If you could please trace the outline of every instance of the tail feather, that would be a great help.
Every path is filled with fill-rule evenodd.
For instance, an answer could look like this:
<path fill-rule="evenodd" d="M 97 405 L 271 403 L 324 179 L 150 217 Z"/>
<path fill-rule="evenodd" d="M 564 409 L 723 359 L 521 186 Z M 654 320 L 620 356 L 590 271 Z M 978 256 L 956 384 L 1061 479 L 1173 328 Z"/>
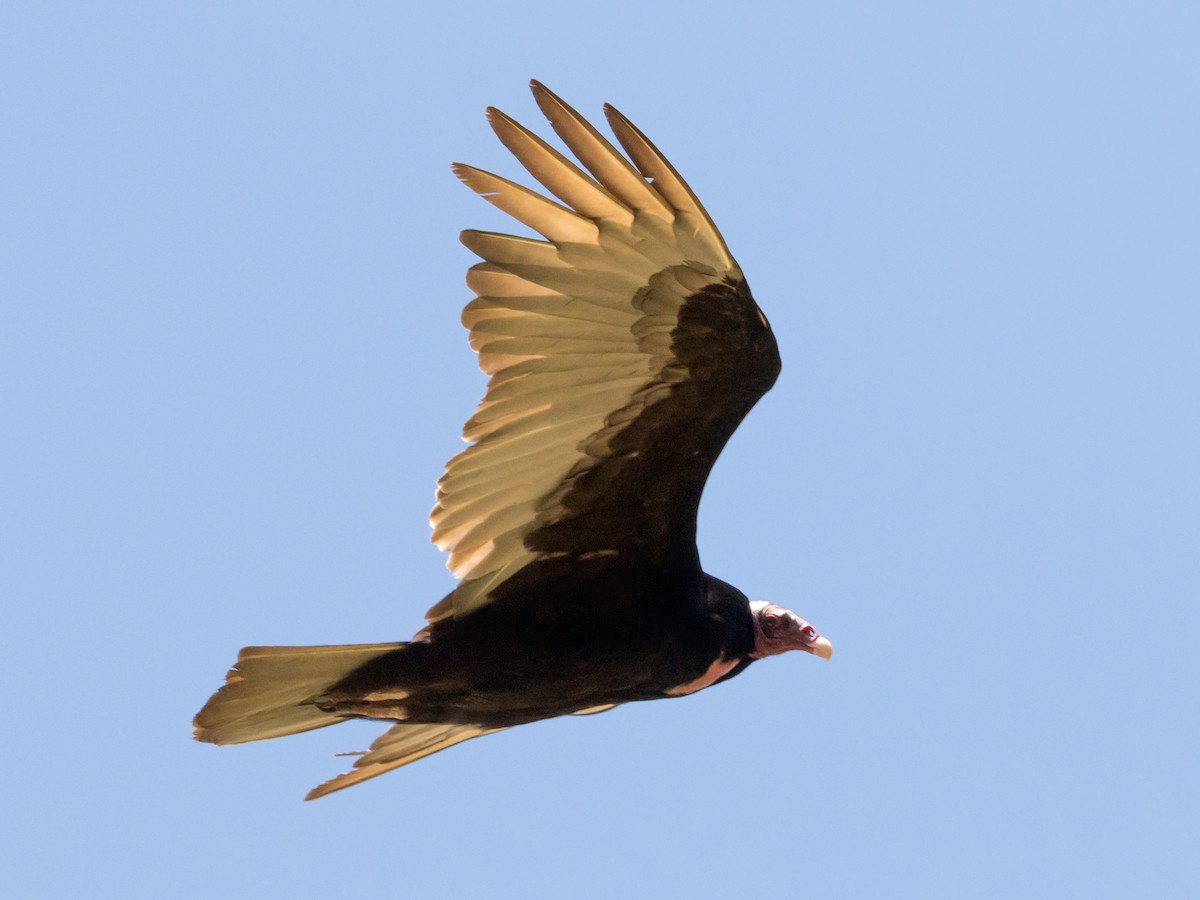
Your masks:
<path fill-rule="evenodd" d="M 227 676 L 226 684 L 211 697 L 194 719 L 196 740 L 218 744 L 241 743 L 289 735 L 338 723 L 345 719 L 320 710 L 312 701 L 331 686 L 368 661 L 404 645 L 399 643 L 294 647 L 248 647 L 241 650 L 236 663 Z"/>

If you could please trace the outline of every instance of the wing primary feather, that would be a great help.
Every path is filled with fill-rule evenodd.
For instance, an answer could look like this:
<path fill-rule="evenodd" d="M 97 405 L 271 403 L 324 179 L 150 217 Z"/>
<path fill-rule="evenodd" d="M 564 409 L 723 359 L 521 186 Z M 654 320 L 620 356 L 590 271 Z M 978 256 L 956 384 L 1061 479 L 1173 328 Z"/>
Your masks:
<path fill-rule="evenodd" d="M 460 242 L 477 255 L 496 264 L 515 263 L 548 267 L 557 267 L 566 268 L 569 264 L 561 260 L 557 249 L 553 243 L 530 238 L 471 229 L 460 231 Z"/>
<path fill-rule="evenodd" d="M 570 106 L 538 81 L 532 80 L 530 86 L 539 107 L 550 122 L 555 131 L 572 152 L 604 187 L 631 209 L 649 211 L 668 222 L 672 217 L 669 208 L 630 164 L 592 125 Z"/>
<path fill-rule="evenodd" d="M 628 227 L 632 222 L 632 213 L 599 184 L 547 143 L 498 109 L 489 106 L 487 113 L 489 123 L 501 141 L 527 170 L 535 178 L 553 194 L 584 216 L 594 219 L 612 219 Z"/>
<path fill-rule="evenodd" d="M 698 217 L 705 227 L 706 236 L 720 256 L 724 265 L 731 268 L 735 265 L 727 246 L 711 218 L 691 189 L 668 160 L 640 130 L 611 104 L 604 104 L 605 114 L 619 141 L 639 170 L 653 185 L 674 209 Z"/>
<path fill-rule="evenodd" d="M 519 184 L 480 169 L 456 162 L 451 169 L 457 177 L 495 206 L 552 241 L 595 243 L 598 233 L 597 226 L 590 220 Z"/>

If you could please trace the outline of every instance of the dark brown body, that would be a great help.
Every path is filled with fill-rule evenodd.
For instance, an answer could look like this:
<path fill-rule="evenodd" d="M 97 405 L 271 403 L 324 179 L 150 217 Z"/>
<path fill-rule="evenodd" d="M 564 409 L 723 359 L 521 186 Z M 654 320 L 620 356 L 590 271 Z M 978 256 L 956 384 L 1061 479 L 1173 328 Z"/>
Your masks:
<path fill-rule="evenodd" d="M 629 572 L 614 556 L 576 562 L 560 558 L 531 566 L 501 587 L 505 596 L 469 616 L 439 620 L 416 640 L 360 667 L 329 690 L 322 708 L 339 715 L 387 717 L 387 707 L 399 705 L 406 723 L 453 723 L 505 727 L 607 705 L 670 696 L 679 686 L 695 682 L 719 659 L 740 661 L 727 678 L 743 669 L 754 646 L 754 629 L 747 599 L 739 590 L 707 575 L 685 579 L 671 570 Z"/>

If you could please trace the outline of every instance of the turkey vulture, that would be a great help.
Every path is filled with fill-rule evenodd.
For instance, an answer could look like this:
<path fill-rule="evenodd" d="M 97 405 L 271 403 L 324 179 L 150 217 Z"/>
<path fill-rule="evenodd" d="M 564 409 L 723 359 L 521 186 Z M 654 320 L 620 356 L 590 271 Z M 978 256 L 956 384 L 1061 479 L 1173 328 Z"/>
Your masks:
<path fill-rule="evenodd" d="M 195 717 L 195 738 L 222 745 L 279 737 L 362 717 L 394 723 L 347 772 L 312 790 L 308 800 L 344 788 L 471 738 L 544 718 L 603 711 L 626 702 L 686 695 L 732 677 L 758 658 L 796 649 L 829 659 L 832 645 L 796 613 L 756 600 L 702 571 L 696 545 L 696 514 L 706 477 L 729 436 L 781 371 L 776 340 L 723 239 L 687 184 L 642 132 L 610 105 L 604 112 L 628 159 L 572 108 L 535 80 L 531 85 L 537 104 L 583 169 L 494 107 L 486 115 L 500 140 L 559 203 L 506 179 L 462 164 L 452 167 L 461 181 L 545 239 L 465 231 L 461 241 L 484 260 L 468 270 L 467 283 L 476 295 L 461 315 L 483 371 L 490 376 L 485 396 L 462 432 L 470 446 L 450 460 L 438 484 L 432 536 L 460 584 L 427 613 L 427 623 L 408 643 L 243 648 L 224 685 Z"/>

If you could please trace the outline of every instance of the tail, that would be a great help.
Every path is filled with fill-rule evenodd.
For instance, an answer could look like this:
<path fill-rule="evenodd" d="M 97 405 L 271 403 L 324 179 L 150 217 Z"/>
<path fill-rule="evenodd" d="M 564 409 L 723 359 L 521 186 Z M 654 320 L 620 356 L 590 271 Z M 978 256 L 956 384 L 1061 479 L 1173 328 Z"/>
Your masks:
<path fill-rule="evenodd" d="M 404 645 L 399 643 L 294 647 L 248 647 L 241 650 L 234 668 L 229 671 L 225 685 L 213 695 L 194 719 L 195 737 L 199 741 L 221 744 L 243 743 L 294 734 L 338 723 L 345 719 L 321 710 L 313 703 L 314 699 L 363 664 Z"/>

